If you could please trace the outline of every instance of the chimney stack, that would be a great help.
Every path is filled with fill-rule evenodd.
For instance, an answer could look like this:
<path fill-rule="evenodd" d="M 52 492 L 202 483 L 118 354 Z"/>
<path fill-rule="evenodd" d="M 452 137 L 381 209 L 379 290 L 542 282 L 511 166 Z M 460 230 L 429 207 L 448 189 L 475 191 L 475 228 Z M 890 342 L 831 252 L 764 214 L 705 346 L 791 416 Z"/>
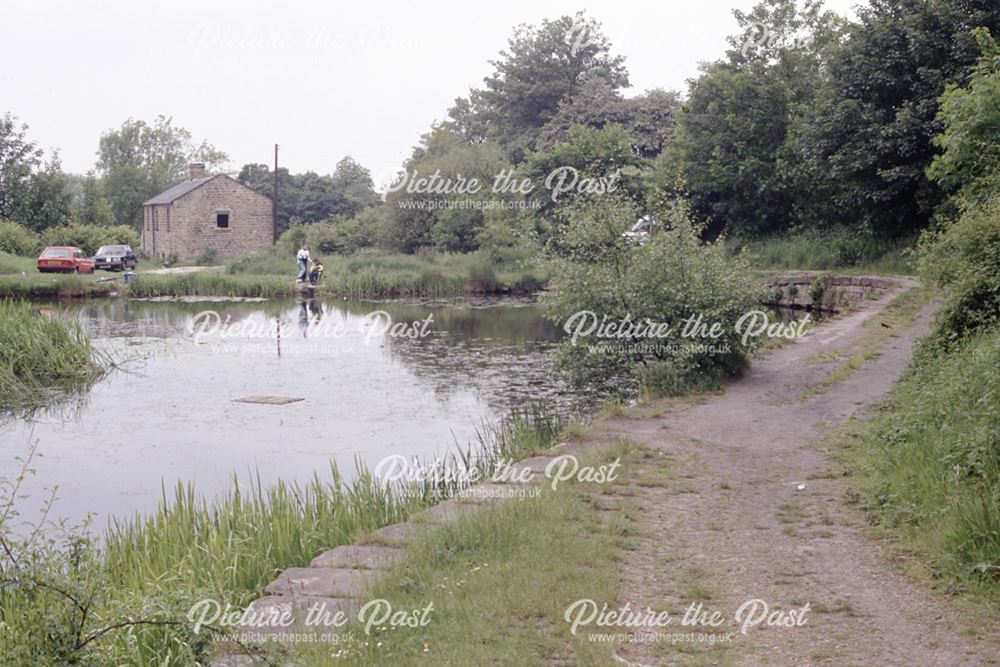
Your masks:
<path fill-rule="evenodd" d="M 196 162 L 194 163 L 190 163 L 189 168 L 189 175 L 191 180 L 199 179 L 205 177 L 205 167 L 204 163 Z"/>

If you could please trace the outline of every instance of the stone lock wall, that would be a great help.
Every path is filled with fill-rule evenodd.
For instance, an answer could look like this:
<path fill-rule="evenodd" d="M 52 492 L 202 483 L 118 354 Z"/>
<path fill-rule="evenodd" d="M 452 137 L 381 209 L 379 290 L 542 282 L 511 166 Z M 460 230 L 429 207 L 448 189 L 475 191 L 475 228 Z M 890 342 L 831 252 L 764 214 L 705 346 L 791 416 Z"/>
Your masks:
<path fill-rule="evenodd" d="M 858 276 L 830 275 L 815 273 L 799 273 L 773 276 L 767 280 L 767 292 L 764 298 L 764 305 L 838 312 L 862 300 L 877 298 L 898 284 L 891 279 L 873 276 Z"/>
<path fill-rule="evenodd" d="M 144 211 L 143 250 L 152 258 L 163 259 L 174 253 L 181 260 L 197 259 L 207 249 L 214 249 L 218 260 L 226 260 L 261 252 L 273 244 L 272 205 L 270 198 L 259 194 L 226 176 L 219 176 L 177 199 L 169 205 L 146 206 Z M 217 213 L 229 213 L 229 228 L 218 228 Z"/>

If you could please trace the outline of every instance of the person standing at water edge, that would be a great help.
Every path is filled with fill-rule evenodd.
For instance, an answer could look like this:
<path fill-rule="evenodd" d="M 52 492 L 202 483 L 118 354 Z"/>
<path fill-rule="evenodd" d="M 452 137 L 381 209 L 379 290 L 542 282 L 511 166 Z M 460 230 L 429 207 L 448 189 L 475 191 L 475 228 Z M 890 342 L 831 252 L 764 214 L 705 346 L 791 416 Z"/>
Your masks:
<path fill-rule="evenodd" d="M 310 254 L 307 245 L 303 245 L 301 249 L 298 252 L 296 257 L 297 259 L 299 271 L 297 278 L 297 282 L 305 282 L 310 259 Z"/>

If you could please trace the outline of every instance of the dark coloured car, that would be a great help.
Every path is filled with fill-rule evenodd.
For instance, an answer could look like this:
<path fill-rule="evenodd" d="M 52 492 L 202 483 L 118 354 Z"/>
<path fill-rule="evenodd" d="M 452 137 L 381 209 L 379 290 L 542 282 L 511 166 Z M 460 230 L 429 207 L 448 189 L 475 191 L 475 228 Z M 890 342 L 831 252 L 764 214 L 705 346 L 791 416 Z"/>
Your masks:
<path fill-rule="evenodd" d="M 49 246 L 44 249 L 37 259 L 37 267 L 40 272 L 61 272 L 94 273 L 94 263 L 79 247 L 65 246 Z"/>
<path fill-rule="evenodd" d="M 123 271 L 129 269 L 135 269 L 138 260 L 130 247 L 126 245 L 110 245 L 108 246 L 102 246 L 95 255 L 95 267 L 99 269 L 112 271 L 117 270 Z"/>

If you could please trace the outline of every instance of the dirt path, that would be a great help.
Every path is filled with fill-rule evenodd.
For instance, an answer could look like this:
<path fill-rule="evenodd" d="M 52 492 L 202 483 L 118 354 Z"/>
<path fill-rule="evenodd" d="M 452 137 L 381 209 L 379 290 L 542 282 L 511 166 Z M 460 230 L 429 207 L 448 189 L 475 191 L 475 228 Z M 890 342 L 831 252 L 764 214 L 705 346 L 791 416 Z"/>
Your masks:
<path fill-rule="evenodd" d="M 643 529 L 637 550 L 630 553 L 624 568 L 624 602 L 635 608 L 682 610 L 695 601 L 732 619 L 739 606 L 751 599 L 763 599 L 771 608 L 796 609 L 810 603 L 805 625 L 791 628 L 759 626 L 714 647 L 706 643 L 668 645 L 648 640 L 628 643 L 618 651 L 622 663 L 637 665 L 733 664 L 738 665 L 993 665 L 1000 654 L 997 627 L 984 627 L 905 572 L 908 561 L 869 533 L 862 515 L 848 503 L 849 481 L 839 475 L 830 455 L 817 446 L 829 425 L 841 423 L 876 403 L 888 391 L 908 363 L 915 340 L 927 329 L 931 311 L 924 309 L 914 326 L 891 337 L 879 357 L 809 400 L 799 400 L 803 392 L 821 383 L 840 362 L 806 363 L 817 352 L 843 347 L 867 334 L 861 323 L 880 312 L 895 295 L 890 294 L 852 313 L 820 326 L 795 343 L 775 351 L 723 394 L 688 409 L 653 419 L 613 419 L 604 424 L 605 438 L 626 437 L 664 451 L 672 470 L 669 484 L 641 487 L 637 497 Z M 739 630 L 730 621 L 723 631 Z"/>

